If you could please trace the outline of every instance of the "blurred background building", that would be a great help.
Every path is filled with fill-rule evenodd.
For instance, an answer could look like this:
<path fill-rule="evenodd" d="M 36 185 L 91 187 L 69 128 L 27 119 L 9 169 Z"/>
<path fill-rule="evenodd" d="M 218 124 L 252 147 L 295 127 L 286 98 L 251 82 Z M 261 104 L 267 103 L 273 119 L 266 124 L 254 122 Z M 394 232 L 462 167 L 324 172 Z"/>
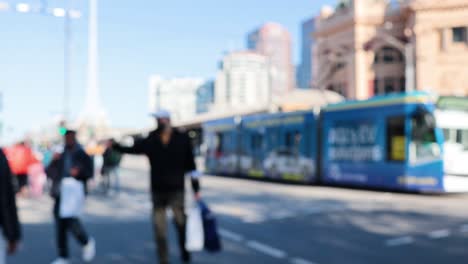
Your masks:
<path fill-rule="evenodd" d="M 249 34 L 247 38 L 247 46 L 249 50 L 255 51 L 267 57 L 269 63 L 273 72 L 272 79 L 272 89 L 273 97 L 278 97 L 286 93 L 295 87 L 295 71 L 292 60 L 292 42 L 291 35 L 285 27 L 276 23 L 269 22 Z"/>
<path fill-rule="evenodd" d="M 312 66 L 313 68 L 312 56 L 313 58 L 313 48 L 314 40 L 313 36 L 315 29 L 315 19 L 314 18 L 306 20 L 302 23 L 301 28 L 301 60 L 298 66 L 296 74 L 297 87 L 302 88 L 310 88 L 312 83 L 313 73 Z"/>
<path fill-rule="evenodd" d="M 199 114 L 209 112 L 211 108 L 212 108 L 214 103 L 215 83 L 213 80 L 208 80 L 210 81 L 207 81 L 198 88 L 196 94 L 196 113 Z"/>
<path fill-rule="evenodd" d="M 184 121 L 194 117 L 197 113 L 197 98 L 198 90 L 205 84 L 205 80 L 201 78 L 173 78 L 167 79 L 158 75 L 150 77 L 149 90 L 149 105 L 150 111 L 156 111 L 159 109 L 165 109 L 171 112 L 171 115 L 174 122 Z"/>
<path fill-rule="evenodd" d="M 270 73 L 268 61 L 267 57 L 252 51 L 237 51 L 225 55 L 220 66 L 216 79 L 215 90 L 215 107 L 217 110 L 224 109 L 237 109 L 252 106 L 257 106 L 259 107 L 268 105 L 271 100 L 271 87 L 270 82 L 273 77 Z"/>
<path fill-rule="evenodd" d="M 314 61 L 320 70 L 313 83 L 320 88 L 336 91 L 348 98 L 357 99 L 365 99 L 374 95 L 409 90 L 428 90 L 443 95 L 468 95 L 468 40 L 467 36 L 468 20 L 468 2 L 463 0 L 447 0 L 441 1 L 431 0 L 419 1 L 349 0 L 339 2 L 336 8 L 324 7 L 316 20 L 316 43 Z"/>

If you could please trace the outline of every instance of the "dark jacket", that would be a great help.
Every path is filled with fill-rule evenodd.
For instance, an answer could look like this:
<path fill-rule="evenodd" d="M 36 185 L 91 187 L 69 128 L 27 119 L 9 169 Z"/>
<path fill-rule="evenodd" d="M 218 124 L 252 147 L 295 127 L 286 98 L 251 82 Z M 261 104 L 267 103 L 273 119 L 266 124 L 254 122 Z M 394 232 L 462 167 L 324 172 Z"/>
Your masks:
<path fill-rule="evenodd" d="M 18 218 L 14 190 L 12 182 L 12 175 L 6 158 L 2 150 L 0 148 L 0 226 L 3 232 L 5 238 L 9 241 L 19 241 L 21 237 L 21 233 L 20 226 Z"/>
<path fill-rule="evenodd" d="M 183 191 L 184 189 L 184 177 L 186 173 L 196 170 L 196 168 L 191 141 L 187 134 L 174 129 L 168 146 L 163 145 L 160 138 L 161 132 L 158 130 L 151 132 L 148 137 L 136 142 L 133 147 L 124 147 L 119 145 L 115 145 L 115 149 L 124 153 L 133 154 L 143 154 L 147 156 L 149 160 L 151 168 L 151 189 L 153 193 Z M 192 186 L 195 192 L 199 192 L 199 183 L 197 179 L 192 179 Z"/>
<path fill-rule="evenodd" d="M 53 160 L 46 170 L 46 174 L 52 181 L 51 196 L 57 199 L 60 194 L 60 185 L 63 178 L 65 174 L 64 168 L 65 164 L 64 156 L 65 152 L 69 152 L 71 156 L 72 167 L 76 167 L 79 168 L 80 174 L 74 178 L 82 182 L 83 182 L 86 191 L 87 193 L 87 181 L 93 177 L 94 173 L 93 163 L 91 157 L 85 152 L 81 146 L 77 145 L 72 149 L 66 149 L 59 159 Z"/>
<path fill-rule="evenodd" d="M 121 161 L 121 153 L 117 151 L 112 148 L 106 148 L 105 152 L 103 154 L 103 167 L 118 167 Z"/>

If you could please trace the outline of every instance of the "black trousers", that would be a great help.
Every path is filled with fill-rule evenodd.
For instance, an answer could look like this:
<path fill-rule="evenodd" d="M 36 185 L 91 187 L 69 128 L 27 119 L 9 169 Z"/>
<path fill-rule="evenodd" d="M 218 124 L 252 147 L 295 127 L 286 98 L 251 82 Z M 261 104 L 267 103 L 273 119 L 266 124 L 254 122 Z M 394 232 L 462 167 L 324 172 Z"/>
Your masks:
<path fill-rule="evenodd" d="M 190 254 L 186 251 L 185 246 L 186 235 L 185 231 L 186 221 L 186 216 L 184 210 L 184 191 L 179 191 L 177 192 L 166 192 L 153 194 L 153 201 L 154 205 L 153 216 L 153 222 L 155 234 L 155 238 L 157 245 L 159 260 L 160 264 L 169 264 L 169 254 L 167 236 L 167 218 L 166 211 L 168 207 L 172 209 L 174 217 L 174 223 L 177 230 L 180 250 L 182 257 L 186 259 L 190 258 Z"/>
<path fill-rule="evenodd" d="M 20 192 L 22 188 L 27 187 L 28 185 L 28 175 L 26 174 L 17 174 L 15 178 L 15 188 L 16 193 Z"/>
<path fill-rule="evenodd" d="M 54 210 L 54 216 L 56 224 L 56 240 L 58 251 L 59 257 L 69 259 L 68 237 L 67 236 L 68 232 L 71 232 L 80 244 L 83 246 L 87 245 L 89 241 L 89 237 L 81 223 L 78 218 L 60 218 L 59 212 L 60 208 L 60 200 L 58 197 L 55 201 Z"/>

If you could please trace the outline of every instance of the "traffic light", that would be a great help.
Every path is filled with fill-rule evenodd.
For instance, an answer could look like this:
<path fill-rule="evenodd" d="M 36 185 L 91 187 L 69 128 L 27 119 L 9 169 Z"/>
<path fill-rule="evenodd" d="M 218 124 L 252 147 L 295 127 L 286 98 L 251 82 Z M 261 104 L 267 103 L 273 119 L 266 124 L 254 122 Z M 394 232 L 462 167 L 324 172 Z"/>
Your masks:
<path fill-rule="evenodd" d="M 67 132 L 66 123 L 65 121 L 61 121 L 59 124 L 59 134 L 62 136 L 64 136 L 66 133 Z"/>

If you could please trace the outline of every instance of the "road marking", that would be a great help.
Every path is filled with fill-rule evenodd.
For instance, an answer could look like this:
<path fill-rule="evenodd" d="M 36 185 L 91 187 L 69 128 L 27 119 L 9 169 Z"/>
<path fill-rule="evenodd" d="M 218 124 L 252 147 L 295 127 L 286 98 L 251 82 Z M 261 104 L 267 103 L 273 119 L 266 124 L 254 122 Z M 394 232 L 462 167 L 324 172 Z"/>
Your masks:
<path fill-rule="evenodd" d="M 244 239 L 242 235 L 235 233 L 225 229 L 220 229 L 219 232 L 222 237 L 233 241 L 236 242 L 242 242 Z"/>
<path fill-rule="evenodd" d="M 318 206 L 319 207 L 313 207 L 305 209 L 304 212 L 306 214 L 310 214 L 308 215 L 315 214 L 319 214 L 325 211 L 322 207 Z"/>
<path fill-rule="evenodd" d="M 407 236 L 403 237 L 387 240 L 385 244 L 386 244 L 387 247 L 393 247 L 405 245 L 410 244 L 414 242 L 414 239 L 410 236 Z"/>
<path fill-rule="evenodd" d="M 261 223 L 265 221 L 265 219 L 263 217 L 259 216 L 248 216 L 243 218 L 243 222 L 246 223 L 250 224 Z"/>
<path fill-rule="evenodd" d="M 144 256 L 138 255 L 132 255 L 128 258 L 135 260 L 139 262 L 143 262 L 144 263 L 148 261 Z"/>
<path fill-rule="evenodd" d="M 292 260 L 291 258 L 291 263 L 294 264 L 318 264 L 314 262 L 313 262 L 300 258 L 293 258 Z"/>
<path fill-rule="evenodd" d="M 460 228 L 460 232 L 464 233 L 468 233 L 468 224 L 466 225 L 462 225 Z"/>
<path fill-rule="evenodd" d="M 112 253 L 107 256 L 107 257 L 113 261 L 120 261 L 124 260 L 124 257 L 121 255 L 116 253 Z"/>
<path fill-rule="evenodd" d="M 274 258 L 283 259 L 289 256 L 287 253 L 283 251 L 259 242 L 252 240 L 246 243 L 247 247 Z M 244 237 L 241 235 L 231 231 L 221 228 L 220 227 L 219 232 L 220 236 L 226 239 L 236 242 L 240 243 L 240 242 L 244 241 Z M 291 264 L 318 264 L 313 262 L 300 258 L 293 258 L 290 260 Z"/>
<path fill-rule="evenodd" d="M 439 230 L 433 231 L 428 234 L 429 238 L 434 239 L 440 239 L 445 238 L 450 236 L 451 234 L 450 230 L 446 229 L 442 229 L 444 230 Z"/>
<path fill-rule="evenodd" d="M 271 216 L 271 219 L 276 220 L 280 220 L 293 217 L 296 215 L 292 212 L 288 211 L 280 211 L 275 213 Z"/>
<path fill-rule="evenodd" d="M 347 209 L 346 206 L 338 204 L 333 204 L 335 205 L 330 205 L 327 207 L 327 211 L 334 212 L 339 211 L 343 211 Z"/>
<path fill-rule="evenodd" d="M 346 210 L 346 207 L 342 205 L 334 204 L 331 204 L 327 205 L 321 205 L 314 207 L 307 208 L 303 210 L 304 213 L 308 215 L 312 215 L 316 214 L 340 212 Z"/>
<path fill-rule="evenodd" d="M 249 241 L 248 243 L 247 241 L 247 246 L 252 249 L 256 250 L 262 253 L 270 256 L 275 258 L 282 259 L 286 257 L 287 255 L 285 252 L 256 241 Z"/>

